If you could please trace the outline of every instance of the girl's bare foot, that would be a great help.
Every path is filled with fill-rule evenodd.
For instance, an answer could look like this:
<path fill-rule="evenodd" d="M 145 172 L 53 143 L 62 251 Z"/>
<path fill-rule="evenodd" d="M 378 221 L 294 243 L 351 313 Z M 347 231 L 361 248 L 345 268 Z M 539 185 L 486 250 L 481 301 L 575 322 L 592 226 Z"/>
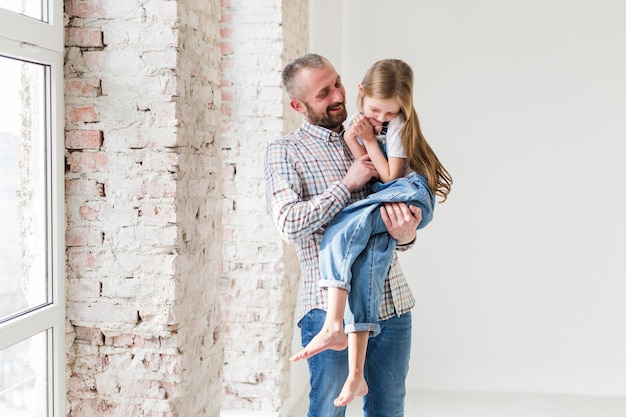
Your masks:
<path fill-rule="evenodd" d="M 306 347 L 288 359 L 292 362 L 309 358 L 316 354 L 328 349 L 336 350 L 340 351 L 346 349 L 348 344 L 347 336 L 341 327 L 339 330 L 328 329 L 323 327 L 321 331 L 308 343 Z"/>
<path fill-rule="evenodd" d="M 355 396 L 365 396 L 368 392 L 368 387 L 366 382 L 363 377 L 353 377 L 349 376 L 345 383 L 339 396 L 334 400 L 334 406 L 339 407 L 345 406 L 351 402 L 352 402 Z"/>

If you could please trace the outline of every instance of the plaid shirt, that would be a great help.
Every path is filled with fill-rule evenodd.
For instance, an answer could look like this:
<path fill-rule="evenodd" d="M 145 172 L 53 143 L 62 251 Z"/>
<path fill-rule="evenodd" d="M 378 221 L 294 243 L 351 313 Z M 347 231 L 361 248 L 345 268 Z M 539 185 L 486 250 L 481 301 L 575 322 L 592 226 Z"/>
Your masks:
<path fill-rule="evenodd" d="M 326 225 L 349 203 L 364 198 L 368 192 L 367 187 L 351 194 L 341 180 L 354 160 L 342 136 L 327 129 L 311 124 L 305 120 L 299 130 L 271 143 L 266 150 L 265 178 L 267 209 L 283 238 L 295 245 L 303 276 L 304 284 L 302 288 L 298 321 L 312 309 L 327 309 L 327 292 L 318 286 L 320 275 L 318 258 L 320 245 Z M 408 312 L 416 303 L 399 265 L 395 250 L 390 270 L 385 282 L 378 319 L 383 320 Z"/>

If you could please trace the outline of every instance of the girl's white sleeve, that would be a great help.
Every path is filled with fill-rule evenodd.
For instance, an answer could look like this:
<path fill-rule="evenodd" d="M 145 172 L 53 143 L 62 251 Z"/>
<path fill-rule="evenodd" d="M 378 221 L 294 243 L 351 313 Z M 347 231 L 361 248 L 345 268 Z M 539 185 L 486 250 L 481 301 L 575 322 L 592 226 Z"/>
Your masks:
<path fill-rule="evenodd" d="M 405 120 L 402 115 L 398 115 L 398 116 L 391 120 L 388 126 L 387 132 L 386 143 L 387 156 L 390 157 L 405 158 L 407 157 L 404 149 L 400 135 L 400 132 L 404 124 Z"/>

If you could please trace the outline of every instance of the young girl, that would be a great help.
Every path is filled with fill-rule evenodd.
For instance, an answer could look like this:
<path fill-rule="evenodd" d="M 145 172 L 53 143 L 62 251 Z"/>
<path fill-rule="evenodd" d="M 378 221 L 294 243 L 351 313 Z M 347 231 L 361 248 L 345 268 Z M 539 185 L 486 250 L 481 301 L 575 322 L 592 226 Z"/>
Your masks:
<path fill-rule="evenodd" d="M 291 357 L 292 361 L 308 358 L 326 349 L 343 350 L 348 345 L 349 374 L 341 392 L 334 402 L 336 406 L 345 406 L 357 396 L 367 395 L 368 388 L 363 374 L 368 338 L 379 334 L 378 313 L 384 279 L 389 269 L 396 243 L 388 234 L 379 212 L 380 205 L 387 202 L 403 202 L 420 208 L 422 217 L 418 229 L 425 227 L 432 219 L 436 194 L 445 201 L 450 191 L 452 179 L 422 135 L 413 105 L 413 73 L 411 67 L 401 60 L 389 59 L 376 62 L 366 73 L 362 83 L 358 85 L 360 113 L 352 117 L 344 137 L 355 158 L 359 158 L 367 153 L 378 173 L 380 181 L 373 185 L 374 194 L 345 208 L 328 226 L 321 243 L 320 258 L 321 286 L 328 289 L 328 309 L 323 328 L 302 351 Z"/>

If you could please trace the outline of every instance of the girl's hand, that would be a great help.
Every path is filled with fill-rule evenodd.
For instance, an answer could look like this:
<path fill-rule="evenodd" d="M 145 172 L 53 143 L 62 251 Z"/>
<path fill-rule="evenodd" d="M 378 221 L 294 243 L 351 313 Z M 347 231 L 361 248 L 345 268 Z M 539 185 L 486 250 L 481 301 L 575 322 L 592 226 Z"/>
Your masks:
<path fill-rule="evenodd" d="M 358 135 L 355 129 L 355 128 L 354 124 L 350 124 L 346 130 L 344 134 L 344 138 L 349 139 L 356 140 L 356 138 Z"/>
<path fill-rule="evenodd" d="M 354 130 L 355 133 L 365 141 L 377 140 L 376 139 L 374 128 L 369 119 L 363 114 L 359 114 L 354 117 L 353 122 L 351 126 Z"/>

